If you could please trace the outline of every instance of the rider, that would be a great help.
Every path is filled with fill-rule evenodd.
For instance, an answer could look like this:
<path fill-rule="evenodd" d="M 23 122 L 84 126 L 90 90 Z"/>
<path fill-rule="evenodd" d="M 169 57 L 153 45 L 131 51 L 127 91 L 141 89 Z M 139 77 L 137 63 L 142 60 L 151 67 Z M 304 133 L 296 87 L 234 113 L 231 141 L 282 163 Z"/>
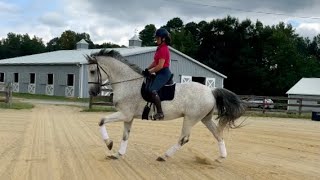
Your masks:
<path fill-rule="evenodd" d="M 154 102 L 157 109 L 157 113 L 153 116 L 154 121 L 155 120 L 159 119 L 160 120 L 164 118 L 164 116 L 161 105 L 161 101 L 159 96 L 157 92 L 158 91 L 168 82 L 171 76 L 171 72 L 169 68 L 170 66 L 170 52 L 168 46 L 169 45 L 170 45 L 171 40 L 169 32 L 164 28 L 161 28 L 156 31 L 155 35 L 155 39 L 158 46 L 156 51 L 154 55 L 154 59 L 150 66 L 142 73 L 147 74 L 153 73 L 157 74 L 152 85 L 150 86 L 149 91 L 151 94 L 153 101 Z"/>

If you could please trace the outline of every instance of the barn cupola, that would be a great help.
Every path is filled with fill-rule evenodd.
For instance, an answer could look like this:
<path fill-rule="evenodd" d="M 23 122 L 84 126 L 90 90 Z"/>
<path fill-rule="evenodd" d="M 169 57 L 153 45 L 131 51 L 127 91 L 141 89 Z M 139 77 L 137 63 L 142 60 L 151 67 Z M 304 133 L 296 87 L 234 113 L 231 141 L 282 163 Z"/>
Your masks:
<path fill-rule="evenodd" d="M 136 31 L 134 36 L 130 39 L 129 40 L 129 47 L 141 47 L 142 43 L 142 42 L 139 38 L 137 34 L 137 31 Z"/>
<path fill-rule="evenodd" d="M 88 49 L 89 47 L 89 43 L 88 43 L 83 39 L 79 41 L 76 45 L 76 49 L 79 50 L 84 49 Z"/>

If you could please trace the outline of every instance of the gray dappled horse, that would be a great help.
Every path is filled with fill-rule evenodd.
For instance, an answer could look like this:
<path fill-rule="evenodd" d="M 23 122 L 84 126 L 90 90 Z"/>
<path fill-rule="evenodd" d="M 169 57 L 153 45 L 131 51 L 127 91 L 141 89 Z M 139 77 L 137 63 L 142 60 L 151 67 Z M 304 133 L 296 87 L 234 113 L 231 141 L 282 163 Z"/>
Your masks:
<path fill-rule="evenodd" d="M 162 101 L 163 112 L 165 116 L 164 120 L 172 120 L 180 117 L 184 117 L 182 131 L 177 143 L 170 148 L 161 156 L 156 160 L 164 161 L 169 157 L 173 156 L 175 152 L 188 142 L 192 127 L 200 121 L 204 124 L 218 141 L 220 157 L 225 158 L 227 154 L 223 137 L 223 130 L 227 127 L 235 127 L 234 123 L 244 112 L 244 107 L 239 98 L 232 92 L 222 88 L 216 88 L 213 90 L 206 86 L 195 82 L 181 84 L 177 82 L 174 100 L 168 101 Z M 143 82 L 142 69 L 126 61 L 117 51 L 102 50 L 99 52 L 86 57 L 88 61 L 89 89 L 89 94 L 95 96 L 99 94 L 104 81 L 109 80 L 113 90 L 113 102 L 117 112 L 102 118 L 99 124 L 102 136 L 109 150 L 111 150 L 114 142 L 109 138 L 105 124 L 108 123 L 122 121 L 124 122 L 124 128 L 122 140 L 120 146 L 119 151 L 110 157 L 116 159 L 125 154 L 126 152 L 131 126 L 134 118 L 141 119 L 143 110 L 146 103 L 140 94 L 141 86 Z M 217 126 L 212 120 L 214 109 L 218 111 Z"/>

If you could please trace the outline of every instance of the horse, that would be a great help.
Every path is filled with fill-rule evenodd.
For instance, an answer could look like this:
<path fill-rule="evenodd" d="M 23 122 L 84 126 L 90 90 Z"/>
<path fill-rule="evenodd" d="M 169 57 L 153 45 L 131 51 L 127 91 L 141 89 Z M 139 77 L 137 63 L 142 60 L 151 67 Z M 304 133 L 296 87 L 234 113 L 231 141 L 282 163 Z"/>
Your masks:
<path fill-rule="evenodd" d="M 224 88 L 218 88 L 212 89 L 202 84 L 195 82 L 187 83 L 176 83 L 174 99 L 170 101 L 161 101 L 164 115 L 164 120 L 171 120 L 183 117 L 182 131 L 177 143 L 172 146 L 163 154 L 159 156 L 156 160 L 161 161 L 165 161 L 176 153 L 184 145 L 188 142 L 192 127 L 200 121 L 204 124 L 218 142 L 219 153 L 221 158 L 227 158 L 227 153 L 223 136 L 223 130 L 227 127 L 233 128 L 236 127 L 235 122 L 245 111 L 245 106 L 236 94 Z M 103 49 L 98 52 L 85 56 L 88 62 L 88 72 L 89 94 L 96 97 L 99 94 L 104 81 L 109 80 L 109 85 L 111 85 L 113 90 L 113 104 L 118 112 L 113 113 L 102 118 L 99 123 L 101 135 L 109 150 L 113 148 L 113 143 L 108 134 L 105 124 L 116 122 L 124 122 L 124 128 L 119 150 L 111 155 L 110 157 L 114 159 L 118 159 L 126 153 L 130 131 L 134 119 L 141 119 L 143 110 L 147 102 L 142 98 L 141 91 L 141 87 L 144 80 L 142 73 L 142 69 L 136 65 L 129 62 L 118 52 L 114 50 L 109 50 Z M 217 124 L 212 120 L 214 111 L 217 111 Z"/>

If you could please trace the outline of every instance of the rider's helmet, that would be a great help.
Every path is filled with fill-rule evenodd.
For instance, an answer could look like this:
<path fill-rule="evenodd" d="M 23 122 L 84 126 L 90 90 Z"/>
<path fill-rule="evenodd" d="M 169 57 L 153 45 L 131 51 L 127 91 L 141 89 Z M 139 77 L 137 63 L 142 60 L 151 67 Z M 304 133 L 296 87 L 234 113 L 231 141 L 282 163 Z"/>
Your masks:
<path fill-rule="evenodd" d="M 170 44 L 171 40 L 170 33 L 164 28 L 158 28 L 160 29 L 156 30 L 155 35 L 155 37 L 161 37 L 162 40 L 164 37 L 166 44 Z"/>

